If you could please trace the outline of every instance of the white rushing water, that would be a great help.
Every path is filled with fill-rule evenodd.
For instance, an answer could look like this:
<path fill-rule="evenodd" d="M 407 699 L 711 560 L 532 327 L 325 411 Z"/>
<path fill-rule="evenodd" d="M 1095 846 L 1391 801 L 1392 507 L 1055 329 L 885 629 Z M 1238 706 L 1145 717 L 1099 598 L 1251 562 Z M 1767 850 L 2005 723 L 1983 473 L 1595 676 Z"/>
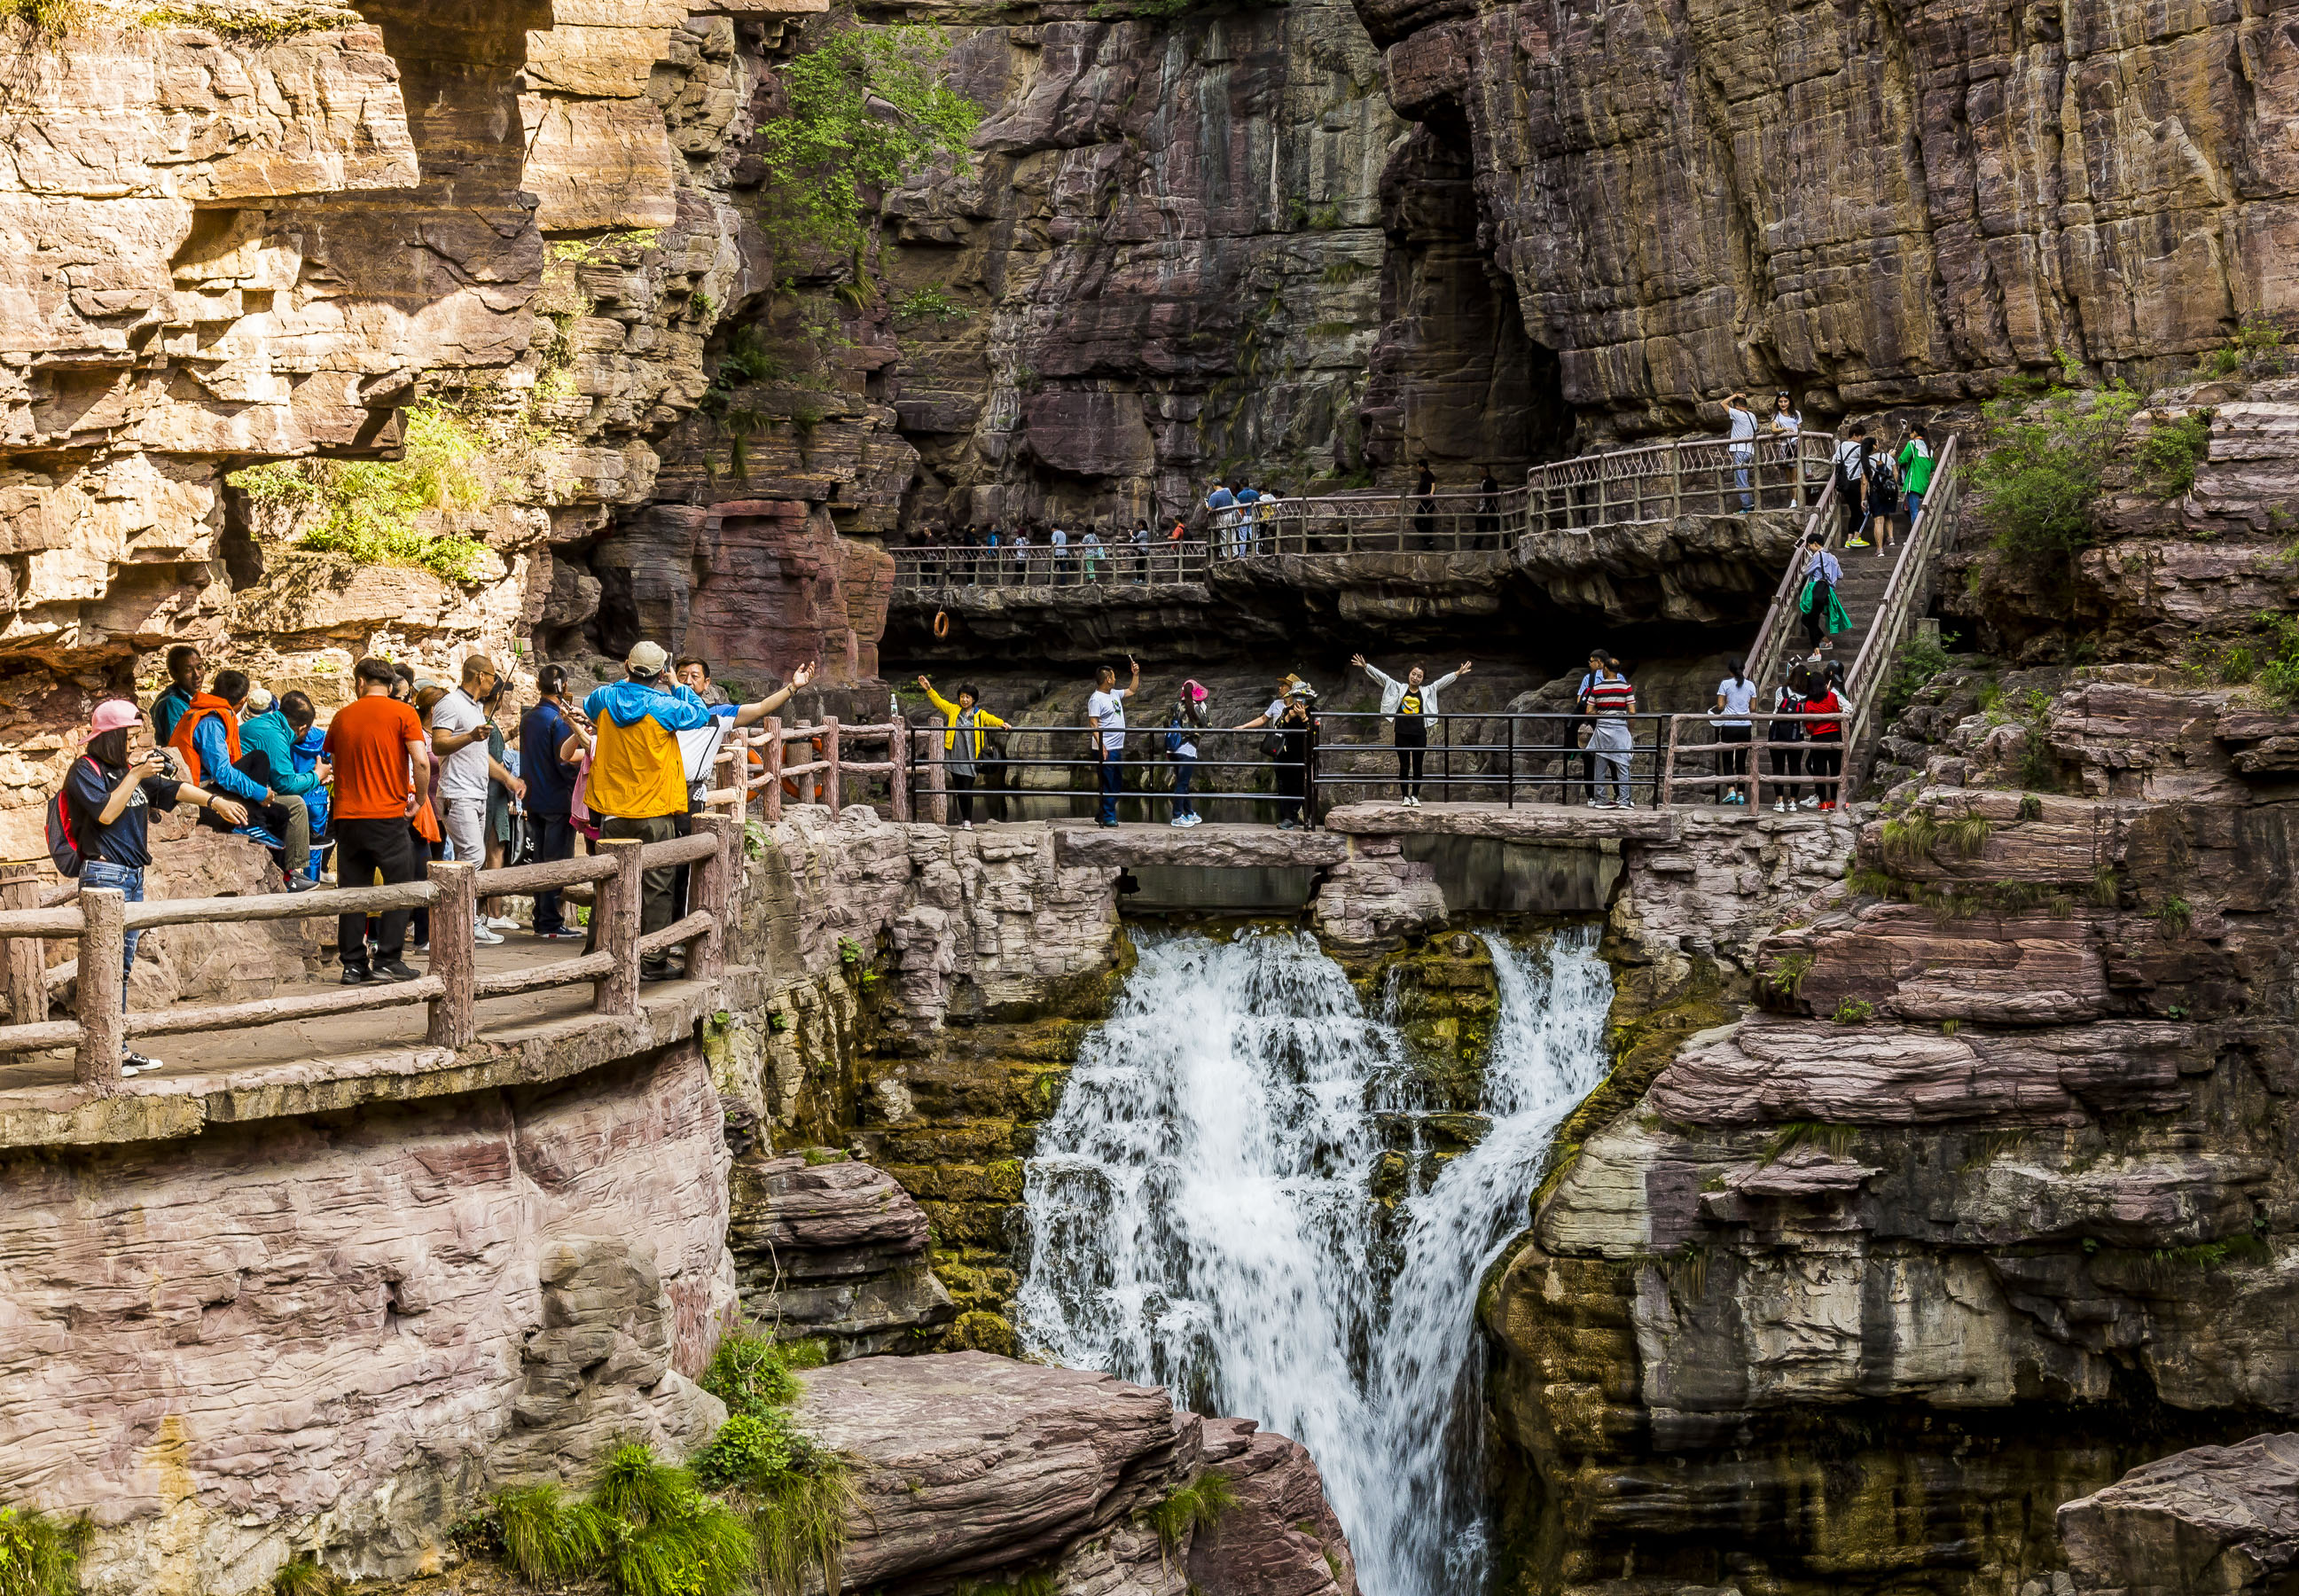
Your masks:
<path fill-rule="evenodd" d="M 1385 1122 L 1420 1108 L 1395 1027 L 1364 1010 L 1341 971 L 1306 935 L 1252 934 L 1224 944 L 1195 935 L 1149 943 L 1113 1016 L 1091 1036 L 1025 1175 L 1033 1251 L 1019 1300 L 1025 1337 L 1056 1361 L 1172 1387 L 1178 1401 L 1201 1411 L 1250 1417 L 1305 1443 L 1317 1461 L 1356 1556 L 1365 1596 L 1471 1596 L 1482 1586 L 1484 1548 L 1477 1490 L 1481 1367 L 1473 1297 L 1481 1270 L 1525 1222 L 1531 1182 L 1554 1126 L 1601 1077 L 1611 982 L 1590 931 L 1573 931 L 1520 946 L 1490 936 L 1501 1002 L 1480 1105 L 1492 1126 L 1476 1148 L 1445 1162 L 1386 1219 L 1368 1193 Z"/>

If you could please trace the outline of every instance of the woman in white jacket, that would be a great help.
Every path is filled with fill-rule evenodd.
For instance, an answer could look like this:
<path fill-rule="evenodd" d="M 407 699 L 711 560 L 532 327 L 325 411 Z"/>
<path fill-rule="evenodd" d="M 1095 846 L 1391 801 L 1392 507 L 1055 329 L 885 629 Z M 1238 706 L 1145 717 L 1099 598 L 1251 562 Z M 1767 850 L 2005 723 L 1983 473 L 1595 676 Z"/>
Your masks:
<path fill-rule="evenodd" d="M 1381 713 L 1391 716 L 1402 801 L 1407 806 L 1419 807 L 1429 730 L 1439 712 L 1437 694 L 1472 669 L 1469 661 L 1433 683 L 1424 683 L 1422 668 L 1413 667 L 1403 682 L 1389 677 L 1359 654 L 1352 657 L 1352 666 L 1365 670 L 1382 689 Z"/>

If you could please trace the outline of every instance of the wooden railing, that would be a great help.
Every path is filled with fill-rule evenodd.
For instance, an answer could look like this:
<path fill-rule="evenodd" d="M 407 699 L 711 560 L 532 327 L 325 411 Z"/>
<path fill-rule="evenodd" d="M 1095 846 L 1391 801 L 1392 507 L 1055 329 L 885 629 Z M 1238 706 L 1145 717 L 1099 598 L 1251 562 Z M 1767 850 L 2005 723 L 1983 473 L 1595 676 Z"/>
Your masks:
<path fill-rule="evenodd" d="M 74 1047 L 76 1082 L 104 1093 L 119 1090 L 120 1053 L 126 1043 L 145 1036 L 228 1030 L 423 1003 L 428 1006 L 427 1044 L 456 1050 L 471 1044 L 477 1034 L 477 1003 L 482 999 L 590 982 L 594 1013 L 625 1016 L 637 1011 L 641 961 L 685 944 L 688 978 L 716 979 L 724 970 L 724 931 L 740 869 L 740 829 L 729 817 L 694 816 L 693 835 L 656 843 L 602 839 L 592 856 L 486 871 L 461 861 L 431 862 L 425 882 L 232 897 L 127 902 L 119 890 L 83 887 L 70 905 L 0 910 L 0 937 L 6 937 L 10 1005 L 18 1023 L 0 1027 L 0 1055 Z M 123 1002 L 124 936 L 129 930 L 387 913 L 428 907 L 435 922 L 429 971 L 419 978 L 220 1005 L 125 1011 Z M 580 885 L 594 884 L 594 952 L 524 969 L 479 975 L 472 940 L 453 931 L 471 923 L 479 899 Z M 654 933 L 641 934 L 641 881 L 645 869 L 696 864 L 691 913 Z M 76 940 L 74 1017 L 46 1019 L 47 983 L 39 941 Z"/>
<path fill-rule="evenodd" d="M 826 716 L 822 722 L 784 726 L 778 717 L 768 717 L 761 728 L 735 730 L 722 749 L 707 802 L 726 810 L 738 825 L 749 819 L 751 797 L 759 796 L 762 819 L 770 825 L 782 819 L 786 781 L 799 803 L 823 802 L 835 814 L 855 795 L 860 780 L 881 776 L 888 780 L 892 819 L 906 822 L 910 817 L 910 748 L 907 725 L 901 722 L 842 725 L 836 717 Z M 884 760 L 861 761 L 846 756 L 860 742 L 884 742 L 888 747 Z M 808 757 L 792 760 L 792 745 L 801 744 Z M 857 787 L 849 789 L 849 778 L 857 778 Z"/>
<path fill-rule="evenodd" d="M 1202 581 L 1208 554 L 1203 540 L 1171 541 L 1161 533 L 1147 544 L 1118 543 L 1091 546 L 1074 542 L 1063 549 L 1042 544 L 993 547 L 909 547 L 894 549 L 896 589 L 925 592 L 963 587 L 1049 589 L 1105 584 L 1166 584 Z"/>
<path fill-rule="evenodd" d="M 1847 760 L 1864 765 L 1868 743 L 1903 643 L 1927 605 L 1938 563 L 1960 515 L 1964 469 L 1959 455 L 1959 437 L 1951 435 L 1942 449 L 1917 519 L 1901 545 L 1888 586 L 1848 674 L 1854 713 L 1847 730 Z"/>

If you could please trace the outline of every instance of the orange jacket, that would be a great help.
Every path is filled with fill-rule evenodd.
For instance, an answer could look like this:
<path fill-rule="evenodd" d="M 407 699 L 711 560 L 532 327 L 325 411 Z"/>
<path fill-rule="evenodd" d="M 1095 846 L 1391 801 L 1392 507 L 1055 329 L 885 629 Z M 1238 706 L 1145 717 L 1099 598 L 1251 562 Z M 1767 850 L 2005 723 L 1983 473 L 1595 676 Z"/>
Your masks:
<path fill-rule="evenodd" d="M 193 737 L 200 723 L 211 716 L 220 716 L 223 722 L 228 750 L 235 766 L 241 754 L 237 719 L 228 703 L 214 694 L 203 692 L 195 695 L 176 725 L 168 745 L 182 754 L 187 761 L 191 785 L 206 785 L 206 776 Z"/>

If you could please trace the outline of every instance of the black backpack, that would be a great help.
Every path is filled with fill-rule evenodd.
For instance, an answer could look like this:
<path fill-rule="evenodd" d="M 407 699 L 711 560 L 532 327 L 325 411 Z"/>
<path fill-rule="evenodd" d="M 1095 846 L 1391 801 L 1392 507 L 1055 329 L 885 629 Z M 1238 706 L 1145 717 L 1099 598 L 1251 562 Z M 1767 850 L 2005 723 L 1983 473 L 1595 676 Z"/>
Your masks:
<path fill-rule="evenodd" d="M 1857 445 L 1856 452 L 1849 456 L 1839 453 L 1836 463 L 1836 487 L 1840 499 L 1861 492 L 1863 479 L 1867 472 L 1871 451 L 1871 445 L 1863 440 Z"/>
<path fill-rule="evenodd" d="M 70 770 L 68 767 L 66 786 L 61 787 L 48 805 L 46 819 L 46 841 L 51 860 L 60 875 L 67 878 L 76 878 L 81 874 L 83 857 L 80 839 L 77 834 L 71 811 L 68 787 Z"/>

